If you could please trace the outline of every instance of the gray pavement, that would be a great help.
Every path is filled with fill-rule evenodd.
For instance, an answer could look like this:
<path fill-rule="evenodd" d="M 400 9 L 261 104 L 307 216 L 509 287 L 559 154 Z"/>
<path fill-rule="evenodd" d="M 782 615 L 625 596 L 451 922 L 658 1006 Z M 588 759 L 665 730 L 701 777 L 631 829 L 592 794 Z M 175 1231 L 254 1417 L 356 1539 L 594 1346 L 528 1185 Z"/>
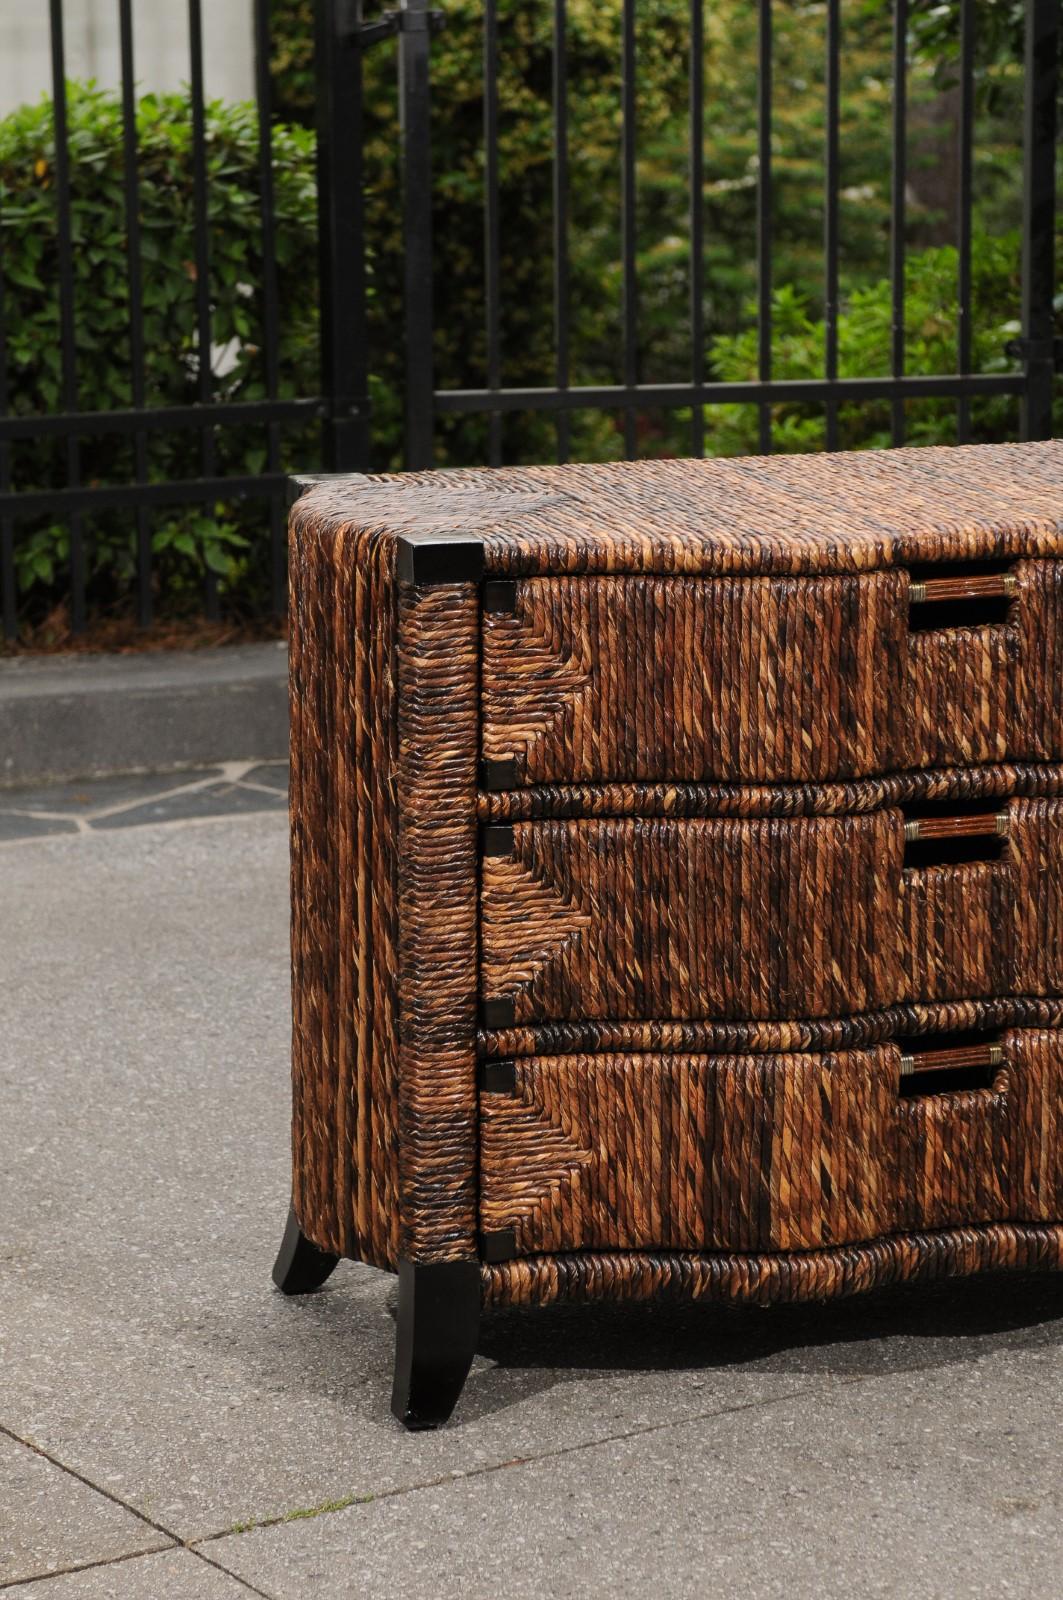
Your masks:
<path fill-rule="evenodd" d="M 645 1596 L 806 1597 L 1057 1597 L 1063 1594 L 1063 1284 L 1047 1279 L 1000 1279 L 904 1290 L 831 1305 L 726 1313 L 707 1307 L 560 1308 L 486 1318 L 476 1364 L 452 1425 L 438 1434 L 403 1435 L 388 1413 L 394 1294 L 388 1275 L 343 1263 L 322 1293 L 288 1302 L 268 1282 L 287 1198 L 288 1041 L 286 836 L 278 773 L 258 772 L 262 806 L 246 806 L 246 763 L 117 790 L 3 797 L 7 814 L 74 819 L 75 831 L 9 837 L 0 850 L 0 1584 L 39 1600 L 234 1600 L 250 1593 L 283 1600 Z"/>

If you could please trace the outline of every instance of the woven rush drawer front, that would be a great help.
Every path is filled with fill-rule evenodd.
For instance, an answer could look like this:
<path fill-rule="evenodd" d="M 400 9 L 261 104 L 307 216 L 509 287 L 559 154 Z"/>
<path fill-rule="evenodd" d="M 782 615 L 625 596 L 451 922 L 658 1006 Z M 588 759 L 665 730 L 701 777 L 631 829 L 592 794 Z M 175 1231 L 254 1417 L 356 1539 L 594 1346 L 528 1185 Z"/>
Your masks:
<path fill-rule="evenodd" d="M 839 1053 L 718 1057 L 682 1055 L 586 1055 L 518 1060 L 512 1092 L 481 1094 L 481 1224 L 486 1234 L 512 1232 L 513 1255 L 592 1249 L 803 1250 L 873 1239 L 898 1228 L 915 1230 L 1002 1220 L 1047 1221 L 1063 1218 L 1063 1040 L 1053 1030 L 1014 1031 L 1002 1035 L 1004 1062 L 991 1087 L 900 1098 L 900 1052 L 895 1044 Z"/>
<path fill-rule="evenodd" d="M 482 632 L 482 753 L 497 786 L 637 780 L 784 782 L 853 777 L 911 768 L 1059 757 L 1063 750 L 1063 562 L 1026 560 L 1010 567 L 1002 621 L 979 626 L 910 627 L 919 613 L 906 569 L 816 578 L 529 578 L 503 585 L 485 603 Z"/>
<path fill-rule="evenodd" d="M 778 1019 L 847 1015 L 903 1002 L 1063 992 L 1063 800 L 1017 799 L 1003 804 L 1009 834 L 999 859 L 904 867 L 904 816 L 893 808 L 866 815 L 746 819 L 579 819 L 540 821 L 484 830 L 481 875 L 481 990 L 487 1027 L 587 1019 Z"/>

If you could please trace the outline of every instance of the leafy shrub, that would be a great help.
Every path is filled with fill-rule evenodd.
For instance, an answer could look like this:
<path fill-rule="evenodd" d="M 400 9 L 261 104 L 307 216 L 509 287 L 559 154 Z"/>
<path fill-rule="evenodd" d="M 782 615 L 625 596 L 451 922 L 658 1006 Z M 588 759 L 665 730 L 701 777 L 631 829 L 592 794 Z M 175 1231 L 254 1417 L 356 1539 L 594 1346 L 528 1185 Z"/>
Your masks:
<path fill-rule="evenodd" d="M 133 405 L 121 105 L 115 94 L 71 83 L 68 106 L 78 409 L 105 410 Z M 0 254 L 3 260 L 9 410 L 25 416 L 65 410 L 61 367 L 56 220 L 54 119 L 48 100 L 0 120 Z M 137 104 L 146 404 L 153 406 L 193 403 L 199 394 L 190 107 L 184 95 L 147 95 Z M 213 388 L 218 399 L 254 401 L 267 394 L 261 344 L 263 271 L 256 115 L 251 106 L 212 104 L 206 110 Z M 152 546 L 171 612 L 199 609 L 205 573 L 214 573 L 223 594 L 251 610 L 268 604 L 263 502 L 251 501 L 163 509 L 152 515 Z M 273 139 L 277 269 L 281 304 L 280 393 L 285 397 L 318 392 L 315 257 L 315 186 L 312 137 L 301 129 L 277 128 Z M 19 526 L 15 561 L 24 617 L 37 617 L 63 588 L 69 536 L 65 523 L 44 519 Z M 96 611 L 123 602 L 133 577 L 135 537 L 131 514 L 109 510 L 94 514 L 87 525 L 90 596 Z M 146 435 L 150 479 L 197 477 L 203 468 L 202 439 L 195 429 Z M 45 489 L 65 483 L 65 447 L 52 441 L 15 441 L 10 454 L 15 489 Z M 81 440 L 80 473 L 85 483 L 125 482 L 133 475 L 133 445 L 128 436 L 98 435 Z M 263 428 L 215 429 L 213 472 L 256 474 L 267 465 Z M 297 452 L 300 466 L 312 461 L 317 441 L 303 429 Z"/>
<path fill-rule="evenodd" d="M 954 247 L 939 247 L 909 257 L 905 270 L 905 370 L 919 374 L 957 370 L 958 260 Z M 1020 302 L 1020 236 L 1016 233 L 998 239 L 976 238 L 972 253 L 972 300 L 977 309 L 972 336 L 972 366 L 980 372 L 1008 371 L 1015 365 L 1005 356 L 1004 345 L 1020 331 L 1014 315 Z M 892 343 L 892 289 L 887 279 L 853 290 L 838 321 L 838 367 L 841 378 L 880 375 L 890 372 Z M 782 286 L 773 297 L 773 376 L 779 379 L 818 378 L 824 373 L 825 326 L 793 286 Z M 753 405 L 728 405 L 705 408 L 707 447 L 713 455 L 752 453 L 758 449 L 758 411 Z M 839 448 L 884 448 L 891 442 L 889 401 L 851 402 L 838 407 Z M 812 451 L 825 447 L 825 420 L 822 407 L 789 402 L 773 407 L 773 437 L 780 452 Z M 907 442 L 917 445 L 956 443 L 957 401 L 934 398 L 907 402 Z M 755 331 L 716 338 L 712 351 L 714 375 L 724 381 L 751 381 L 757 376 L 757 343 Z M 1016 436 L 1016 401 L 1010 396 L 982 396 L 971 401 L 972 436 L 983 443 Z"/>

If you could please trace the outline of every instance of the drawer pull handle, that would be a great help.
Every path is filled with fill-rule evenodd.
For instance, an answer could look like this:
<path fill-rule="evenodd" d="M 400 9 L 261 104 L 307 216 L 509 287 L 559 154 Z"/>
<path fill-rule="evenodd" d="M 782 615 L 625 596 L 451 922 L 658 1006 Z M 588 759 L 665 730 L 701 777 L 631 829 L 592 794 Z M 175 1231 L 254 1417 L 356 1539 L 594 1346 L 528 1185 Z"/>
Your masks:
<path fill-rule="evenodd" d="M 909 602 L 914 605 L 937 602 L 985 599 L 1013 598 L 1018 588 L 1017 579 L 1013 573 L 998 573 L 953 577 L 946 577 L 914 581 L 909 585 Z"/>
<path fill-rule="evenodd" d="M 964 816 L 917 818 L 906 820 L 904 824 L 904 838 L 906 843 L 924 842 L 934 840 L 986 837 L 1006 838 L 1009 834 L 1010 823 L 1008 811 L 1002 811 L 997 813 L 982 813 Z"/>
<path fill-rule="evenodd" d="M 900 1074 L 903 1079 L 921 1073 L 981 1068 L 996 1068 L 1003 1064 L 1004 1056 L 1002 1047 L 998 1044 L 963 1046 L 937 1051 L 904 1053 L 900 1056 Z"/>

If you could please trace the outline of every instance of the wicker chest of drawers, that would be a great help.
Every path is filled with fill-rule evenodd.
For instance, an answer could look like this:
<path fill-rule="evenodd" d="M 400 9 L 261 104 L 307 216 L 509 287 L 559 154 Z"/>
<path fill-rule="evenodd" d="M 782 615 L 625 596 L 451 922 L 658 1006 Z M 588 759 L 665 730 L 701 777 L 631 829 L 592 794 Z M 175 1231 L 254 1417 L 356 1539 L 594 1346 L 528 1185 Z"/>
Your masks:
<path fill-rule="evenodd" d="M 400 1272 L 394 1410 L 408 1426 L 432 1426 L 450 1414 L 474 1354 L 480 1305 L 670 1295 L 764 1302 L 845 1294 L 902 1279 L 1063 1264 L 1063 511 L 1063 443 L 833 456 L 547 468 L 301 480 L 291 522 L 293 1207 L 274 1277 L 288 1293 L 315 1287 L 344 1255 Z"/>

